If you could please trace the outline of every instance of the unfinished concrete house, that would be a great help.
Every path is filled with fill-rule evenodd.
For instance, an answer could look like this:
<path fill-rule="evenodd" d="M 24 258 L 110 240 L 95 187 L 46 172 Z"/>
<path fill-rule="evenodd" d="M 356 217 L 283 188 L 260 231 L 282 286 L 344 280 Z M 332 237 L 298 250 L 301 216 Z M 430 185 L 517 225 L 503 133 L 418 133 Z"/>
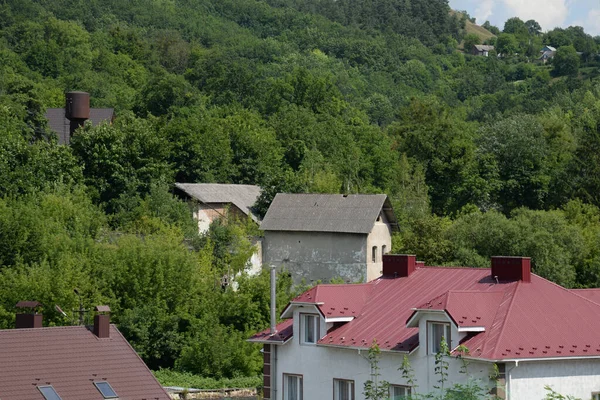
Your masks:
<path fill-rule="evenodd" d="M 283 267 L 291 273 L 294 283 L 323 281 L 328 282 L 333 278 L 340 278 L 347 282 L 364 282 L 372 280 L 381 275 L 382 267 L 382 255 L 391 251 L 391 235 L 393 230 L 397 229 L 397 221 L 390 202 L 386 194 L 367 195 L 314 194 L 277 194 L 261 224 L 261 228 L 264 232 L 263 251 L 263 264 L 272 266 Z"/>
<path fill-rule="evenodd" d="M 259 218 L 251 209 L 261 193 L 261 187 L 253 185 L 204 183 L 176 183 L 175 186 L 179 191 L 191 204 L 194 219 L 198 222 L 199 233 L 207 232 L 212 222 L 217 219 L 242 218 L 249 217 L 259 225 Z M 260 238 L 254 238 L 255 252 L 249 261 L 250 267 L 250 273 L 259 273 L 262 266 L 262 243 Z"/>

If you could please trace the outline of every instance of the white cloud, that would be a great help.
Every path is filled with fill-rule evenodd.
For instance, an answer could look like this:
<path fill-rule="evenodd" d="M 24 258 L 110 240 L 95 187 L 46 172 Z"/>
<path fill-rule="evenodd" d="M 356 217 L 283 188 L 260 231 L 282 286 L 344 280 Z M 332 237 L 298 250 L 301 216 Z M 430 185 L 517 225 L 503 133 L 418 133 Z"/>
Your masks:
<path fill-rule="evenodd" d="M 585 21 L 580 25 L 584 27 L 585 32 L 593 36 L 600 35 L 600 9 L 593 9 L 589 11 L 589 12 Z"/>
<path fill-rule="evenodd" d="M 531 19 L 536 20 L 542 27 L 544 31 L 550 30 L 557 26 L 563 26 L 568 13 L 567 0 L 502 0 L 505 6 L 510 9 L 509 13 L 520 18 L 524 21 Z"/>
<path fill-rule="evenodd" d="M 479 2 L 479 3 L 475 11 L 475 15 L 477 23 L 481 25 L 492 15 L 494 6 L 494 0 L 483 0 Z"/>

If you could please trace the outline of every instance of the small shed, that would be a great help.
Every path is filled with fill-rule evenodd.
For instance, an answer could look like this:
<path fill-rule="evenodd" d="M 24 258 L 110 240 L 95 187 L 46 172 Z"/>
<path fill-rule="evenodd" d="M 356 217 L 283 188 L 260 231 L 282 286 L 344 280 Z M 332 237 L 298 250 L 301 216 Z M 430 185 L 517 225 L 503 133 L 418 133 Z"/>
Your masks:
<path fill-rule="evenodd" d="M 494 50 L 494 46 L 490 45 L 474 45 L 471 51 L 472 54 L 478 56 L 484 56 L 486 57 L 490 54 L 488 53 Z"/>

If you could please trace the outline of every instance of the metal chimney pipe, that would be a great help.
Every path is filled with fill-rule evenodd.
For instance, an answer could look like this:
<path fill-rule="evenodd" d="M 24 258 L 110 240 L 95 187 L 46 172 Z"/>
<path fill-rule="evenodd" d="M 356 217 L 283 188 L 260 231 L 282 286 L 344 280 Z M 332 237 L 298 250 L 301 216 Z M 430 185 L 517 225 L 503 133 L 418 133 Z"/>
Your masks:
<path fill-rule="evenodd" d="M 270 277 L 270 284 L 271 290 L 270 301 L 271 299 L 270 308 L 270 334 L 273 335 L 277 333 L 276 326 L 276 270 L 275 266 L 271 266 Z"/>

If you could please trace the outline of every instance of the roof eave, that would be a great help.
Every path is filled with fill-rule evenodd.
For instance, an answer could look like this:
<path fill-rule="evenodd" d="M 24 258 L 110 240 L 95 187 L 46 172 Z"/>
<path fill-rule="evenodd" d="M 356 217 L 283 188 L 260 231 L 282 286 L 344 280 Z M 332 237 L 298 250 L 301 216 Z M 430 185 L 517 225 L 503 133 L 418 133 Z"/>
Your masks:
<path fill-rule="evenodd" d="M 322 347 L 328 347 L 344 349 L 355 350 L 362 351 L 360 350 L 368 351 L 370 347 L 349 346 L 343 345 L 326 344 L 322 343 L 317 343 L 317 346 Z M 418 347 L 418 345 L 416 348 L 410 351 L 386 349 L 380 349 L 381 352 L 388 352 L 392 353 L 405 354 L 409 355 L 413 353 Z"/>
<path fill-rule="evenodd" d="M 475 361 L 481 361 L 494 363 L 505 362 L 513 362 L 517 363 L 521 362 L 550 361 L 578 360 L 587 359 L 600 359 L 600 354 L 595 356 L 576 356 L 554 357 L 549 357 L 527 358 L 497 358 L 499 359 L 481 357 L 469 356 L 462 356 L 462 358 Z"/>
<path fill-rule="evenodd" d="M 246 339 L 246 341 L 252 343 L 269 344 L 280 345 L 284 345 L 291 341 L 293 338 L 293 334 L 292 336 L 282 341 L 282 340 L 259 339 Z"/>

